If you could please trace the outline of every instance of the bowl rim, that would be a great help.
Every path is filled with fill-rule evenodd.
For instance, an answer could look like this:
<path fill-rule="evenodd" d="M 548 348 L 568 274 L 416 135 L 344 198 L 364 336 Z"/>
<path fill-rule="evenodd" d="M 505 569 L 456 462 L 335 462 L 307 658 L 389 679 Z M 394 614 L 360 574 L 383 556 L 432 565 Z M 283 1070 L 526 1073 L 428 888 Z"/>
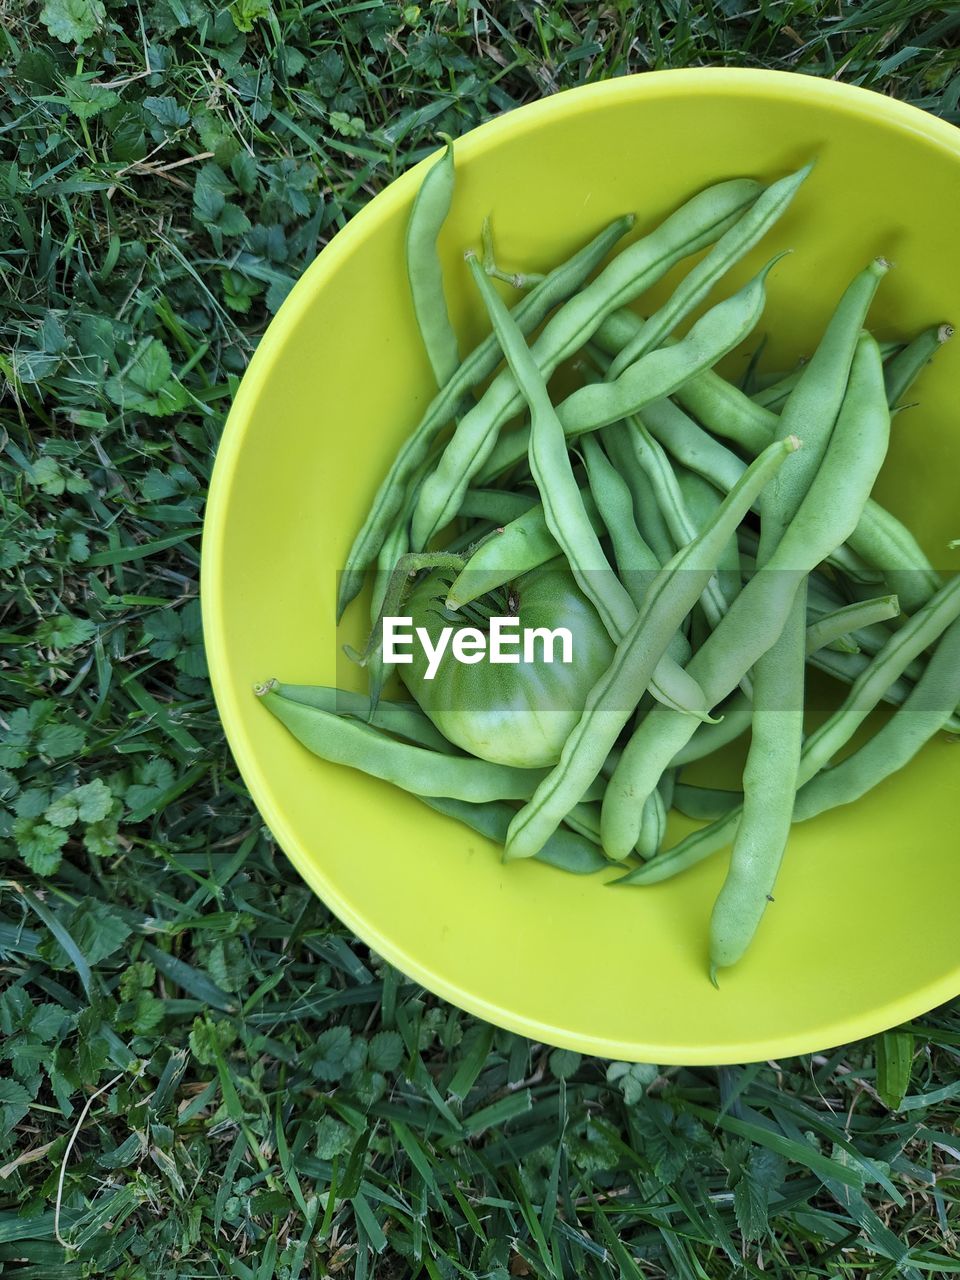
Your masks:
<path fill-rule="evenodd" d="M 424 965 L 368 922 L 325 876 L 274 801 L 269 783 L 252 744 L 240 728 L 239 692 L 227 678 L 227 649 L 221 592 L 226 515 L 233 478 L 256 403 L 277 356 L 324 282 L 399 207 L 407 203 L 440 148 L 388 184 L 341 228 L 300 276 L 264 333 L 238 387 L 218 445 L 210 481 L 202 531 L 200 589 L 203 632 L 214 699 L 228 745 L 258 811 L 292 865 L 314 893 L 362 941 L 411 980 L 472 1015 L 533 1040 L 595 1056 L 624 1061 L 652 1061 L 674 1065 L 717 1065 L 745 1063 L 821 1051 L 875 1034 L 916 1017 L 960 994 L 960 966 L 908 994 L 788 1035 L 698 1045 L 655 1043 L 639 1038 L 623 1041 L 569 1031 L 489 1001 Z M 556 122 L 578 114 L 588 102 L 654 100 L 682 93 L 743 94 L 744 90 L 799 104 L 815 101 L 914 134 L 960 160 L 960 129 L 916 107 L 872 90 L 800 73 L 758 69 L 715 67 L 641 72 L 568 89 L 500 114 L 456 139 L 458 155 L 467 160 L 495 148 L 502 140 L 534 130 L 542 121 Z"/>

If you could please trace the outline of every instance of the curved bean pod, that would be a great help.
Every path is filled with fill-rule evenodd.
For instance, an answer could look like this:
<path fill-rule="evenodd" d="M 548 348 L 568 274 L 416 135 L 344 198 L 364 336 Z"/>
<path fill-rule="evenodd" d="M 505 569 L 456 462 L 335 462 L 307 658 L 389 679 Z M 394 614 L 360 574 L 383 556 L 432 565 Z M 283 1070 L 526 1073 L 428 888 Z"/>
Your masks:
<path fill-rule="evenodd" d="M 862 628 L 900 616 L 899 600 L 896 596 L 890 595 L 854 603 L 823 615 L 806 628 L 805 650 L 807 655 L 831 646 L 842 637 L 846 637 Z"/>
<path fill-rule="evenodd" d="M 407 225 L 405 244 L 406 267 L 416 319 L 438 387 L 444 387 L 460 364 L 458 342 L 450 320 L 443 288 L 442 270 L 436 248 L 436 242 L 452 203 L 454 184 L 454 151 L 452 143 L 448 143 L 441 157 L 428 171 L 416 195 Z"/>
<path fill-rule="evenodd" d="M 263 704 L 312 753 L 330 762 L 347 765 L 421 796 L 429 795 L 474 802 L 527 798 L 549 771 L 542 769 L 524 769 L 495 764 L 472 757 L 448 755 L 397 741 L 364 724 L 282 697 L 274 690 L 266 689 L 259 695 Z M 595 795 L 589 793 L 582 798 L 594 799 Z"/>
<path fill-rule="evenodd" d="M 542 503 L 537 504 L 503 526 L 497 534 L 481 544 L 468 560 L 451 587 L 445 603 L 448 609 L 456 610 L 558 556 L 561 549 L 550 531 Z M 603 524 L 591 494 L 581 490 L 581 498 L 588 520 L 597 532 L 602 530 Z"/>
<path fill-rule="evenodd" d="M 785 211 L 792 201 L 799 187 L 811 171 L 812 163 L 770 185 L 743 216 L 719 239 L 706 256 L 685 277 L 666 303 L 647 319 L 637 333 L 614 358 L 606 374 L 607 381 L 615 380 L 631 364 L 643 355 L 661 345 L 683 319 L 699 305 L 722 276 L 754 247 Z"/>

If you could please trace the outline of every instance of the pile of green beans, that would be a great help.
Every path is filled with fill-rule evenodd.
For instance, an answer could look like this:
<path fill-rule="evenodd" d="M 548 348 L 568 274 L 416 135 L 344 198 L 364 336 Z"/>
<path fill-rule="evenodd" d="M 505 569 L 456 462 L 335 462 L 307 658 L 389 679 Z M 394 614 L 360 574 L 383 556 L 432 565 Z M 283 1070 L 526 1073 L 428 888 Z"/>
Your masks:
<path fill-rule="evenodd" d="M 960 576 L 943 581 L 908 527 L 872 497 L 896 415 L 952 329 L 939 321 L 908 340 L 878 342 L 869 329 L 870 306 L 890 267 L 882 257 L 856 267 L 816 348 L 786 372 L 764 372 L 756 355 L 740 387 L 721 375 L 716 365 L 755 331 L 765 314 L 767 279 L 782 253 L 739 289 L 710 296 L 802 192 L 812 164 L 764 186 L 750 177 L 726 180 L 699 192 L 614 254 L 636 219 L 623 215 L 547 275 L 505 270 L 494 258 L 486 219 L 479 252 L 465 245 L 465 276 L 490 324 L 491 333 L 463 359 L 446 304 L 437 240 L 455 198 L 453 145 L 429 169 L 412 206 L 404 244 L 412 310 L 439 390 L 383 479 L 340 578 L 338 620 L 374 569 L 371 639 L 360 659 L 370 676 L 368 693 L 268 681 L 256 689 L 265 707 L 314 754 L 392 783 L 503 846 L 504 860 L 531 857 L 573 875 L 618 869 L 610 884 L 640 886 L 663 882 L 727 847 L 731 859 L 709 923 L 709 976 L 740 960 L 760 927 L 795 823 L 857 800 L 908 763 L 939 731 L 960 732 Z M 515 767 L 453 745 L 417 703 L 380 696 L 390 672 L 379 656 L 379 622 L 432 574 L 442 616 L 484 621 L 527 575 L 560 565 L 603 633 L 602 674 L 589 677 L 551 766 Z M 741 790 L 720 791 L 685 779 L 687 766 L 721 759 L 749 733 Z M 840 704 L 817 730 L 809 730 L 811 671 L 826 672 Z M 647 308 L 644 295 L 681 262 L 704 252 L 663 304 Z M 879 704 L 890 713 L 872 739 L 833 763 Z M 671 810 L 706 824 L 667 847 Z M 558 401 L 549 382 L 563 364 L 582 384 Z M 496 693 L 479 713 L 498 715 Z M 508 289 L 526 290 L 511 307 Z"/>

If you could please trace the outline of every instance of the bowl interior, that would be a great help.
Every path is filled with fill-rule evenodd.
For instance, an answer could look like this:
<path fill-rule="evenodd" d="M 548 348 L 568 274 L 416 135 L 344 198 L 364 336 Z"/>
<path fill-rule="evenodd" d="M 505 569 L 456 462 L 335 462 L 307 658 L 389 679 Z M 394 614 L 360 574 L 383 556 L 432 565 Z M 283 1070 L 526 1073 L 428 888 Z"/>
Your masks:
<path fill-rule="evenodd" d="M 233 753 L 264 817 L 298 870 L 337 914 L 379 953 L 432 990 L 489 1020 L 540 1040 L 623 1059 L 714 1063 L 750 1060 L 826 1047 L 911 1017 L 960 991 L 955 937 L 960 899 L 956 837 L 958 747 L 942 740 L 865 800 L 795 828 L 772 905 L 749 956 L 714 989 L 706 978 L 706 926 L 727 855 L 656 889 L 610 890 L 611 873 L 579 879 L 531 862 L 502 866 L 494 846 L 385 783 L 311 757 L 256 701 L 251 686 L 272 675 L 290 682 L 361 684 L 338 648 L 366 631 L 367 596 L 356 602 L 339 634 L 334 628 L 335 577 L 389 461 L 430 400 L 430 372 L 418 340 L 403 271 L 402 230 L 423 168 L 397 181 L 346 228 L 298 284 L 261 344 L 237 397 L 217 461 L 204 536 L 203 596 L 206 636 L 218 703 Z M 648 74 L 563 94 L 495 121 L 457 143 L 457 197 L 441 242 L 451 312 L 466 349 L 485 332 L 461 252 L 477 243 L 482 216 L 491 213 L 500 259 L 523 270 L 546 270 L 624 211 L 637 211 L 640 235 L 690 194 L 712 182 L 739 174 L 770 180 L 816 156 L 815 170 L 774 232 L 728 276 L 713 298 L 734 290 L 775 251 L 793 248 L 769 278 L 764 367 L 783 367 L 811 350 L 838 296 L 854 273 L 880 252 L 894 262 L 870 314 L 875 333 L 896 338 L 950 317 L 960 295 L 960 263 L 952 214 L 960 195 L 960 133 L 896 103 L 831 83 L 773 73 L 692 72 Z M 959 446 L 953 394 L 960 371 L 960 340 L 946 346 L 918 384 L 919 405 L 898 417 L 877 493 L 915 529 L 936 564 L 948 566 L 947 540 L 957 536 Z M 673 817 L 670 843 L 692 825 Z M 744 368 L 744 351 L 728 358 L 731 372 Z M 672 276 L 653 291 L 654 302 L 670 292 Z"/>

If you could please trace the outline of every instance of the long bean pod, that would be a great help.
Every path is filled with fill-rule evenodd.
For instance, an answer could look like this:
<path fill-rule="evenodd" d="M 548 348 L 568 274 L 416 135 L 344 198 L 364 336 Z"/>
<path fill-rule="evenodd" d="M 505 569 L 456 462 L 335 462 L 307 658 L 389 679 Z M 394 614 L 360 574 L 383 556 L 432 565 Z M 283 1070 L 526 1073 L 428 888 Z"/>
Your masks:
<path fill-rule="evenodd" d="M 416 319 L 438 387 L 442 388 L 451 378 L 460 364 L 458 342 L 450 320 L 443 287 L 442 270 L 436 247 L 436 242 L 452 203 L 454 184 L 454 151 L 452 143 L 448 143 L 440 159 L 431 166 L 419 188 L 408 220 L 405 242 L 406 267 Z"/>
<path fill-rule="evenodd" d="M 474 802 L 528 798 L 547 773 L 545 769 L 525 769 L 493 763 L 473 757 L 449 755 L 401 742 L 386 736 L 368 725 L 281 696 L 272 689 L 261 686 L 260 701 L 309 751 L 330 762 L 347 765 L 421 796 L 432 795 Z M 597 798 L 588 791 L 582 799 Z"/>

